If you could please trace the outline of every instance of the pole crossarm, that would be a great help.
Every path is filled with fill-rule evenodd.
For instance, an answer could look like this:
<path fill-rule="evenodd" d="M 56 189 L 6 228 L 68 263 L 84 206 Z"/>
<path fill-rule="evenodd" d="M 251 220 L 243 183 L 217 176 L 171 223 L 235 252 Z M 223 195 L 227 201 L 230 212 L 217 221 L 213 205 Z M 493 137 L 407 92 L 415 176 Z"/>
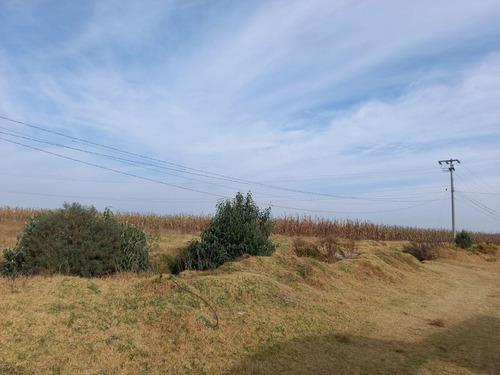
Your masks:
<path fill-rule="evenodd" d="M 441 165 L 444 163 L 447 165 L 451 166 L 449 167 L 450 171 L 453 170 L 454 170 L 453 162 L 458 162 L 456 163 L 460 164 L 460 161 L 457 159 L 450 159 L 446 160 L 441 160 L 437 162 Z"/>

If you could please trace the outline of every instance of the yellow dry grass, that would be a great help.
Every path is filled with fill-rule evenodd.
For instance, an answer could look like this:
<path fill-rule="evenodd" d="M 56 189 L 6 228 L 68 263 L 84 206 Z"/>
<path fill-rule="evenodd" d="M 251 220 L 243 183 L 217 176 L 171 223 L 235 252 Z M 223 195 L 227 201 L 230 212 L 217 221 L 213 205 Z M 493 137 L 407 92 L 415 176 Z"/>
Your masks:
<path fill-rule="evenodd" d="M 14 220 L 5 220 L 0 222 L 0 251 L 7 247 L 14 247 L 16 243 L 16 237 L 23 227 L 23 222 Z"/>
<path fill-rule="evenodd" d="M 279 247 L 272 257 L 252 257 L 229 263 L 212 272 L 185 272 L 173 281 L 165 274 L 121 274 L 111 277 L 93 280 L 63 276 L 19 278 L 15 280 L 0 277 L 0 374 L 354 374 L 500 374 L 500 282 L 498 264 L 496 255 L 442 249 L 442 260 L 422 263 L 400 250 L 405 242 L 359 241 L 356 248 L 361 257 L 334 263 L 326 263 L 306 257 L 298 258 L 292 248 L 293 239 L 286 236 L 272 236 Z M 150 232 L 151 256 L 159 271 L 162 266 L 162 255 L 173 255 L 194 236 L 175 232 Z M 1 221 L 0 232 L 5 244 L 15 244 L 15 225 Z M 216 327 L 216 318 L 211 308 L 215 309 L 219 323 Z"/>

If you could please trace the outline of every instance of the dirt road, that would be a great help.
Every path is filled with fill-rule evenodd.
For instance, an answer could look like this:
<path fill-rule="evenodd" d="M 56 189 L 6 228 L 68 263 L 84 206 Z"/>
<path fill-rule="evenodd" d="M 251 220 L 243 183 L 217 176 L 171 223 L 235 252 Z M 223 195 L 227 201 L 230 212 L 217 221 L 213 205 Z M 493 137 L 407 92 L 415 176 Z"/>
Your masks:
<path fill-rule="evenodd" d="M 367 314 L 365 320 L 358 323 L 374 326 L 370 334 L 363 336 L 335 335 L 315 336 L 277 346 L 272 354 L 264 358 L 251 358 L 236 368 L 234 372 L 255 373 L 338 374 L 500 374 L 500 268 L 498 263 L 461 263 L 449 261 L 438 261 L 424 263 L 428 275 L 432 275 L 428 291 L 413 294 L 410 298 L 404 297 L 383 309 L 375 309 Z M 427 276 L 422 276 L 421 282 L 425 282 Z"/>

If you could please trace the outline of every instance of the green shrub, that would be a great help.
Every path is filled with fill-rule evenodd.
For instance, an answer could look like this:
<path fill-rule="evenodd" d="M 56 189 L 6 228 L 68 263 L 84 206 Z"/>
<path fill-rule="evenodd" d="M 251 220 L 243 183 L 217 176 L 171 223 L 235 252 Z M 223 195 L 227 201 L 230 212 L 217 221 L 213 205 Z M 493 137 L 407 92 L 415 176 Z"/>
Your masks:
<path fill-rule="evenodd" d="M 472 237 L 470 235 L 467 231 L 463 230 L 461 232 L 456 235 L 455 240 L 456 245 L 463 249 L 466 249 L 471 247 L 473 243 Z"/>
<path fill-rule="evenodd" d="M 147 245 L 147 239 L 144 230 L 132 224 L 118 222 L 121 230 L 120 253 L 118 265 L 118 271 L 138 272 L 150 270 L 150 260 Z"/>
<path fill-rule="evenodd" d="M 131 271 L 136 272 L 149 270 L 149 256 L 144 232 L 137 227 L 116 221 L 109 209 L 102 216 L 92 207 L 84 207 L 74 202 L 73 204 L 65 204 L 63 208 L 55 211 L 49 211 L 31 219 L 25 223 L 24 228 L 18 236 L 18 241 L 14 250 L 8 249 L 4 250 L 4 274 L 10 274 L 15 267 L 18 272 L 35 274 L 46 273 L 50 274 L 59 273 L 87 277 L 99 277 L 121 271 Z"/>
<path fill-rule="evenodd" d="M 402 252 L 412 255 L 420 261 L 429 260 L 434 260 L 440 258 L 439 248 L 435 244 L 425 243 L 420 243 L 412 242 L 412 243 L 405 245 Z"/>
<path fill-rule="evenodd" d="M 4 262 L 0 266 L 3 275 L 15 276 L 16 275 L 22 273 L 22 266 L 24 262 L 24 251 L 16 251 L 8 247 L 3 250 Z"/>
<path fill-rule="evenodd" d="M 178 264 L 178 270 L 188 269 L 199 270 L 214 269 L 228 261 L 232 261 L 245 254 L 253 256 L 260 255 L 266 256 L 274 253 L 275 247 L 269 239 L 273 226 L 270 216 L 270 208 L 261 211 L 254 202 L 249 192 L 245 198 L 240 192 L 233 200 L 220 201 L 217 205 L 217 211 L 215 217 L 210 221 L 210 225 L 201 232 L 201 241 L 193 240 L 187 248 L 187 252 L 182 254 L 183 259 Z"/>

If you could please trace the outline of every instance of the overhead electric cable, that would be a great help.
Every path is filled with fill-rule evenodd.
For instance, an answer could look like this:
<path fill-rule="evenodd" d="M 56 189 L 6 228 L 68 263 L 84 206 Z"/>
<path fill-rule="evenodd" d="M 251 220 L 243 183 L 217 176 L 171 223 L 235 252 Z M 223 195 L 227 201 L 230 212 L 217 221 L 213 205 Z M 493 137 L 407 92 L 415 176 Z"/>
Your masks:
<path fill-rule="evenodd" d="M 496 194 L 500 194 L 500 192 L 496 189 L 490 185 L 480 177 L 477 175 L 464 165 L 464 168 L 470 173 L 487 186 L 491 189 L 491 191 L 495 192 Z"/>
<path fill-rule="evenodd" d="M 460 195 L 472 204 L 474 205 L 483 211 L 488 213 L 500 219 L 500 212 L 497 211 L 485 205 L 481 202 L 469 196 L 463 192 L 459 190 L 456 190 Z"/>
<path fill-rule="evenodd" d="M 200 190 L 169 183 L 159 180 L 150 178 L 127 172 L 122 171 L 97 164 L 84 161 L 71 157 L 59 154 L 51 151 L 45 150 L 1 137 L 0 140 L 1 140 L 27 148 L 72 161 L 86 165 L 132 177 L 165 185 L 185 190 L 212 196 L 222 199 L 230 199 L 229 197 Z M 277 208 L 288 209 L 299 211 L 321 213 L 344 214 L 374 214 L 392 212 L 401 211 L 429 204 L 433 201 L 425 202 L 424 203 L 407 207 L 389 210 L 375 211 L 339 211 L 317 210 L 307 209 L 295 207 L 275 205 L 269 202 L 269 206 Z"/>
<path fill-rule="evenodd" d="M 168 183 L 167 182 L 138 175 L 131 173 L 121 171 L 93 163 L 87 162 L 74 158 L 59 154 L 49 151 L 41 149 L 14 141 L 1 137 L 0 139 L 24 147 L 55 156 L 69 160 L 101 169 L 144 180 L 158 183 L 169 186 L 174 187 L 181 189 L 199 193 L 214 196 L 220 198 L 229 199 L 228 197 L 196 189 L 185 187 L 179 185 Z"/>
<path fill-rule="evenodd" d="M 189 198 L 181 199 L 177 198 L 173 199 L 162 199 L 138 198 L 124 198 L 108 197 L 86 196 L 77 195 L 59 194 L 53 194 L 37 192 L 30 192 L 15 190 L 17 191 L 10 190 L 0 189 L 0 191 L 10 194 L 15 194 L 30 195 L 52 197 L 60 198 L 83 199 L 99 200 L 112 201 L 135 202 L 148 202 L 161 203 L 166 202 L 193 201 L 193 198 Z M 210 201 L 206 198 L 202 199 L 197 199 L 197 201 L 202 202 L 208 202 Z"/>
<path fill-rule="evenodd" d="M 423 206 L 439 200 L 441 199 L 434 199 L 436 200 L 429 201 L 424 203 L 411 206 L 402 208 L 388 210 L 368 211 L 337 211 L 321 210 L 303 209 L 294 207 L 282 206 L 273 204 L 269 204 L 270 206 L 278 208 L 286 209 L 299 210 L 309 212 L 321 213 L 340 214 L 372 214 L 387 213 L 401 211 Z"/>
<path fill-rule="evenodd" d="M 348 196 L 325 193 L 314 192 L 298 189 L 289 188 L 253 181 L 246 180 L 224 175 L 205 171 L 157 159 L 109 146 L 99 143 L 90 141 L 51 130 L 42 127 L 6 117 L 0 115 L 0 119 L 23 125 L 29 127 L 42 131 L 64 137 L 72 140 L 107 149 L 113 151 L 165 164 L 174 166 L 182 169 L 170 169 L 177 172 L 195 175 L 215 179 L 249 185 L 258 186 L 274 190 L 297 193 L 317 196 L 321 196 L 340 199 L 353 200 L 376 201 L 380 199 L 374 198 L 367 198 L 352 196 Z M 129 161 L 138 164 L 151 165 L 147 163 L 135 161 Z M 157 165 L 153 167 L 169 169 L 167 167 L 161 167 Z M 379 172 L 378 174 L 387 174 L 390 172 Z M 107 156 L 109 158 L 114 158 L 121 159 L 117 157 Z M 69 146 L 62 146 L 69 148 L 76 149 Z M 387 201 L 381 198 L 380 201 Z M 377 175 L 375 171 L 372 175 Z M 90 151 L 81 151 L 90 153 Z M 195 172 L 188 172 L 188 170 L 193 171 Z"/>
<path fill-rule="evenodd" d="M 487 211 L 483 209 L 479 206 L 467 199 L 464 199 L 465 197 L 461 195 L 456 196 L 462 203 L 471 208 L 476 210 L 493 219 L 500 222 L 500 217 Z"/>
<path fill-rule="evenodd" d="M 146 167 L 151 166 L 151 167 L 169 170 L 176 170 L 166 167 L 158 166 L 148 163 L 141 162 L 110 155 L 99 153 L 98 152 L 85 150 L 78 148 L 57 143 L 27 136 L 12 134 L 0 131 L 0 134 L 9 135 L 9 136 L 23 139 L 54 146 L 68 149 L 92 155 L 102 157 L 107 159 L 121 162 L 126 164 L 135 166 Z M 198 180 L 184 176 L 181 176 L 177 174 L 169 173 L 162 171 L 160 172 L 169 175 L 183 178 L 189 180 L 200 182 L 200 180 Z M 212 185 L 220 187 L 227 187 L 222 185 L 221 185 L 210 182 L 205 181 L 204 183 L 212 184 Z M 147 168 L 149 170 L 153 170 L 155 169 Z"/>
<path fill-rule="evenodd" d="M 0 131 L 1 134 L 45 144 L 63 148 L 105 158 L 111 160 L 122 162 L 131 165 L 147 167 L 151 166 L 155 168 L 174 170 L 167 167 L 157 166 L 150 163 L 136 161 L 120 157 L 104 154 L 98 152 L 86 150 L 71 146 L 64 145 L 59 143 L 49 141 L 24 135 L 18 135 L 23 133 L 13 134 L 1 131 Z M 319 195 L 331 198 L 331 197 L 344 199 L 348 200 L 351 199 L 375 202 L 388 202 L 405 203 L 416 202 L 415 200 L 401 199 L 391 199 L 376 197 L 369 198 L 335 195 L 330 194 L 314 193 L 310 192 L 310 194 Z M 201 181 L 194 179 L 185 176 L 181 176 L 172 173 L 162 172 L 166 174 L 198 182 Z M 227 188 L 227 186 L 225 186 L 205 181 L 205 183 L 220 187 Z M 282 188 L 288 191 L 295 191 L 295 189 Z M 189 172 L 191 174 L 203 176 L 200 174 Z M 304 199 L 295 199 L 299 201 Z"/>

